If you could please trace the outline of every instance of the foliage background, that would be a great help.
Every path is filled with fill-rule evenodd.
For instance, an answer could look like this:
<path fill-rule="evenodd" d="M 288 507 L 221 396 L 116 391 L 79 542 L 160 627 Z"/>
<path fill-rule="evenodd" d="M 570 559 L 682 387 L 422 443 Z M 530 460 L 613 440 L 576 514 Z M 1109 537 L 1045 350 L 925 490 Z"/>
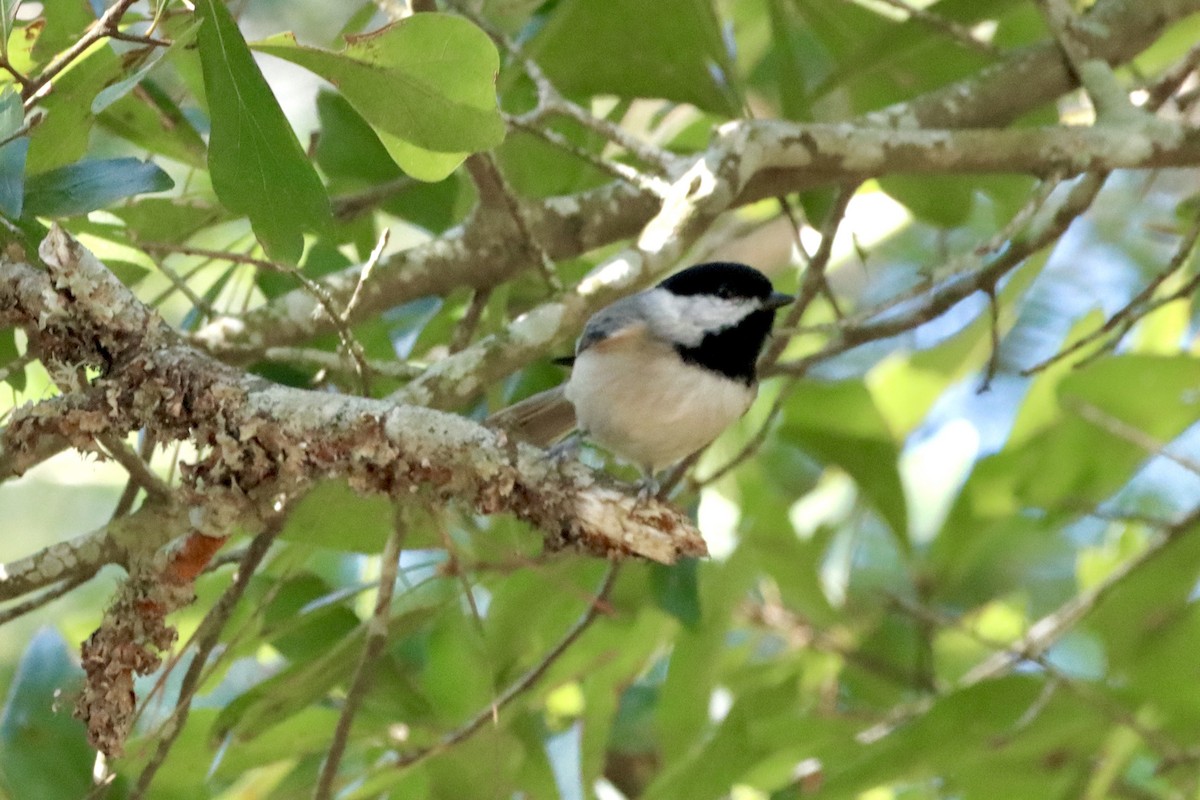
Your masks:
<path fill-rule="evenodd" d="M 236 535 L 195 585 L 197 601 L 171 616 L 182 637 L 162 670 L 137 681 L 141 712 L 125 756 L 100 764 L 69 708 L 82 679 L 77 654 L 125 572 L 95 562 L 48 595 L 10 596 L 0 618 L 0 796 L 13 798 L 588 797 L 706 798 L 1193 797 L 1200 788 L 1196 499 L 1200 484 L 1196 342 L 1196 168 L 1101 172 L 1103 151 L 1086 177 L 1070 177 L 1055 156 L 1029 174 L 911 174 L 900 157 L 876 174 L 784 175 L 789 216 L 770 192 L 704 224 L 679 261 L 734 257 L 768 270 L 784 291 L 811 290 L 751 414 L 700 457 L 675 499 L 697 517 L 712 557 L 664 565 L 547 552 L 527 524 L 432 501 L 361 497 L 335 479 L 300 497 L 234 606 L 219 605 L 251 536 Z M 869 124 L 868 112 L 921 101 L 957 81 L 983 96 L 984 76 L 1048 42 L 1118 42 L 1138 26 L 1094 22 L 1149 14 L 1149 34 L 1110 74 L 1135 104 L 1160 103 L 1159 121 L 1193 125 L 1200 7 L 1186 2 L 1098 2 L 1079 29 L 1048 24 L 1063 5 L 1018 0 L 481 2 L 417 14 L 384 35 L 342 41 L 402 15 L 398 6 L 274 1 L 117 3 L 118 15 L 71 0 L 3 4 L 7 88 L 0 99 L 0 202 L 8 259 L 34 254 L 50 220 L 58 221 L 195 345 L 283 385 L 383 397 L 424 379 L 432 403 L 476 418 L 562 378 L 548 359 L 565 351 L 585 312 L 528 353 L 504 337 L 521 314 L 558 297 L 640 232 L 658 202 L 645 187 L 710 148 L 714 127 L 741 118 Z M 137 508 L 148 478 L 101 455 L 122 447 L 103 441 L 89 454 L 66 450 L 20 475 L 0 472 L 0 564 L 11 564 Z M 1036 84 L 1001 80 L 995 118 L 928 125 L 1019 130 L 1071 123 L 1143 136 L 1151 114 L 1105 106 L 1096 83 L 1034 102 Z M 1 418 L 70 390 L 18 329 L 0 329 Z M 171 487 L 196 443 L 159 443 L 146 430 L 126 443 Z M 441 388 L 436 366 L 473 348 L 495 359 L 473 388 Z M 1022 251 L 1042 216 L 1063 208 L 1070 225 Z M 193 697 L 183 676 L 205 635 L 212 648 Z M 353 310 L 362 283 L 361 310 L 337 326 L 311 309 Z M 937 304 L 938 293 L 974 281 L 958 303 Z M 388 619 L 386 642 L 372 647 L 371 618 Z M 403 548 L 394 582 L 384 553 Z M 1091 180 L 1095 201 L 1070 205 Z M 415 247 L 444 259 L 404 261 Z M 979 278 L 1014 253 L 995 280 Z"/>

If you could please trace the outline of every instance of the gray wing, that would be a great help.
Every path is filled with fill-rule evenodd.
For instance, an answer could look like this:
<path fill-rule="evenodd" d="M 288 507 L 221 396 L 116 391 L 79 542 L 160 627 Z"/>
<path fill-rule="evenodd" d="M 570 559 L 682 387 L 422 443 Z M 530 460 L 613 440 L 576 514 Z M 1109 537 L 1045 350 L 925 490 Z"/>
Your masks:
<path fill-rule="evenodd" d="M 643 310 L 643 295 L 639 293 L 617 301 L 595 313 L 586 324 L 576 346 L 576 356 L 589 348 L 614 336 L 622 331 L 644 325 L 645 317 Z"/>

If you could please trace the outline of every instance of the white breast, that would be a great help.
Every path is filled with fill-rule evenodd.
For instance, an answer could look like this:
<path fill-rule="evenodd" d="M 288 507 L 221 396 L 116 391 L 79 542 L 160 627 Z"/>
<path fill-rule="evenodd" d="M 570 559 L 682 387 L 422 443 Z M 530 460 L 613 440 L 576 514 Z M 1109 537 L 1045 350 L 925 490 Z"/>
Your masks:
<path fill-rule="evenodd" d="M 580 429 L 603 446 L 639 466 L 656 472 L 706 446 L 747 410 L 754 397 L 755 389 L 706 369 L 682 361 L 669 346 L 659 344 L 651 354 L 642 349 L 592 347 L 578 356 L 564 394 L 574 404 Z"/>

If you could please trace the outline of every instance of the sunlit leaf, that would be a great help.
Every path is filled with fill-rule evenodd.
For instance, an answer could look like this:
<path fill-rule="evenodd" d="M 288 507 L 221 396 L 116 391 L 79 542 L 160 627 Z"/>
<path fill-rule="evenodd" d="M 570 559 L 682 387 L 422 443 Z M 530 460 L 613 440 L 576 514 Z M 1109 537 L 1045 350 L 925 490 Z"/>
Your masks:
<path fill-rule="evenodd" d="M 78 0 L 41 0 L 42 12 L 41 16 L 45 19 L 45 25 L 38 35 L 33 50 L 33 58 L 40 63 L 47 62 L 58 53 L 75 43 L 82 32 L 97 20 L 91 3 Z"/>
<path fill-rule="evenodd" d="M 335 52 L 300 46 L 291 35 L 282 35 L 254 44 L 256 49 L 297 63 L 331 81 L 363 117 L 375 127 L 392 158 L 408 173 L 421 180 L 441 180 L 460 164 L 468 153 L 493 147 L 503 140 L 504 128 L 496 106 L 494 82 L 499 63 L 494 45 L 482 31 L 460 17 L 424 12 L 368 34 L 349 38 L 345 50 Z"/>
<path fill-rule="evenodd" d="M 45 113 L 45 119 L 32 130 L 30 137 L 31 142 L 27 159 L 27 169 L 30 174 L 40 173 L 78 161 L 86 155 L 90 134 L 96 118 L 91 111 L 91 105 L 95 97 L 107 84 L 121 76 L 121 61 L 107 43 L 103 42 L 91 47 L 54 80 L 54 91 L 37 103 Z"/>

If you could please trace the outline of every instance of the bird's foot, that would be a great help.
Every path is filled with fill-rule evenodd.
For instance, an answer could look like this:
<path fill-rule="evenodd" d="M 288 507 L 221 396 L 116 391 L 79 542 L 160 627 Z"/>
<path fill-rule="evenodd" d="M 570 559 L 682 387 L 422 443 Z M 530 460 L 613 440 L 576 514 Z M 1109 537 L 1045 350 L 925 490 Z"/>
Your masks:
<path fill-rule="evenodd" d="M 569 461 L 577 460 L 581 449 L 582 435 L 576 431 L 547 449 L 548 459 L 560 465 Z"/>
<path fill-rule="evenodd" d="M 648 472 L 644 472 L 642 477 L 638 482 L 637 506 L 647 505 L 658 496 L 661 487 L 659 482 L 653 473 Z"/>

